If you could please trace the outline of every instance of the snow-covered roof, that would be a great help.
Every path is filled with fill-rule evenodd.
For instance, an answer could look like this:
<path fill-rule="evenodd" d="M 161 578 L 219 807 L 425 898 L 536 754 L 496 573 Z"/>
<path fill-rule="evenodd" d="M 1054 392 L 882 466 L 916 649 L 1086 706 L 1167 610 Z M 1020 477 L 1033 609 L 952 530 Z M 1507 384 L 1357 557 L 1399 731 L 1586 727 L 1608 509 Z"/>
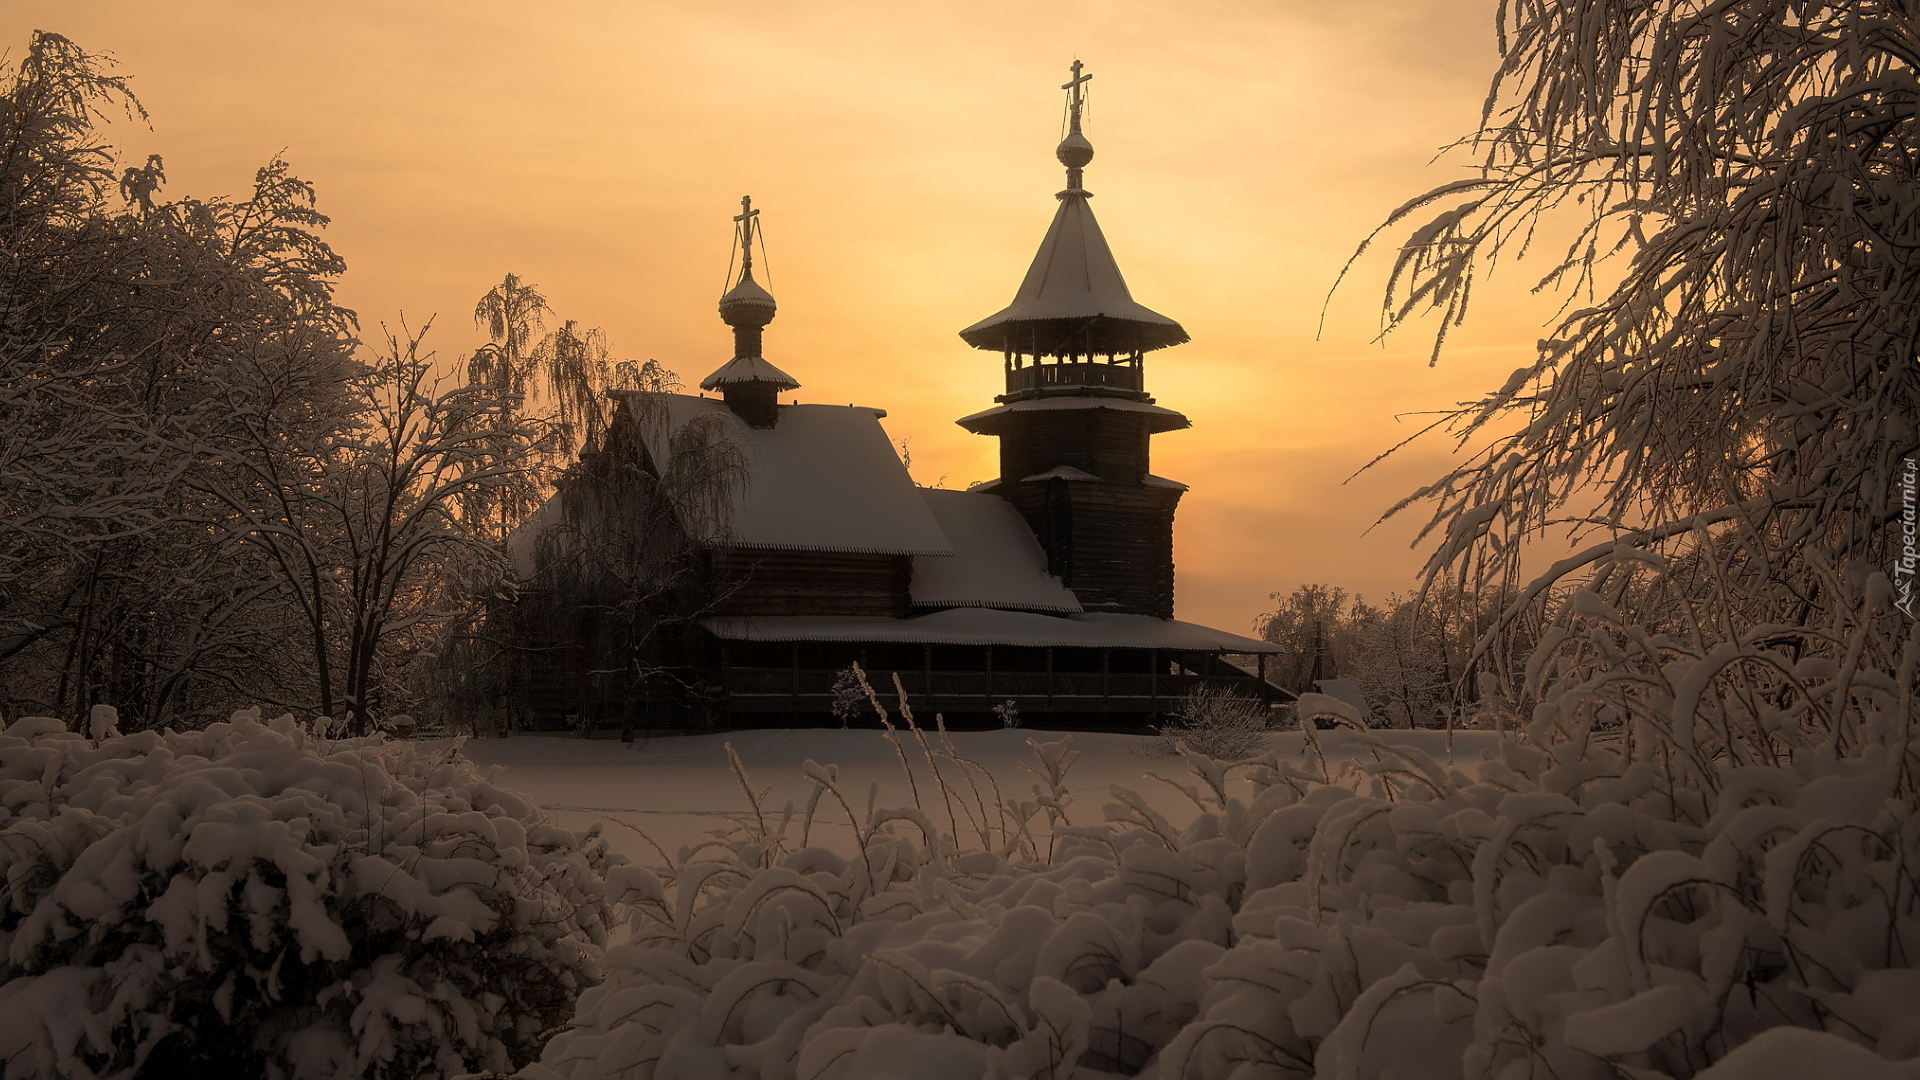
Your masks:
<path fill-rule="evenodd" d="M 1177 411 L 1144 402 L 1122 398 L 1085 395 L 1064 395 L 1034 398 L 1002 404 L 963 417 L 955 421 L 957 425 L 975 433 L 992 434 L 1004 418 L 1015 413 L 1065 411 L 1104 410 L 1144 414 L 1149 418 L 1149 432 L 1161 432 L 1191 427 L 1190 420 Z"/>
<path fill-rule="evenodd" d="M 504 537 L 505 552 L 517 576 L 523 581 L 531 579 L 539 569 L 536 557 L 536 547 L 541 533 L 558 519 L 558 508 L 554 499 L 549 499 L 530 514 Z"/>
<path fill-rule="evenodd" d="M 1320 693 L 1353 706 L 1361 716 L 1371 715 L 1372 710 L 1358 681 L 1350 679 L 1315 679 L 1315 685 Z"/>
<path fill-rule="evenodd" d="M 1184 343 L 1189 337 L 1178 323 L 1134 301 L 1083 191 L 1063 191 L 1059 209 L 1012 303 L 1001 311 L 962 330 L 959 335 L 975 348 L 1050 353 L 1064 349 L 1084 353 L 1117 352 L 1156 349 Z"/>
<path fill-rule="evenodd" d="M 700 624 L 714 635 L 727 640 L 877 642 L 1026 646 L 1147 648 L 1246 653 L 1280 653 L 1284 649 L 1274 644 L 1191 623 L 1139 615 L 1101 613 L 1055 616 L 982 608 L 953 608 L 905 618 L 837 616 L 752 616 L 708 618 Z"/>
<path fill-rule="evenodd" d="M 798 381 L 763 358 L 757 357 L 735 357 L 701 381 L 700 388 L 704 390 L 712 390 L 726 385 L 759 382 L 771 383 L 781 390 L 793 390 L 801 386 Z"/>
<path fill-rule="evenodd" d="M 750 427 L 719 400 L 679 394 L 662 395 L 667 429 L 643 432 L 644 442 L 658 460 L 669 437 L 697 417 L 705 416 L 729 426 L 748 456 L 749 478 L 732 514 L 728 545 L 750 548 L 945 556 L 954 552 L 878 421 L 878 411 L 854 406 L 781 404 L 776 427 L 761 429 Z M 649 414 L 647 410 L 635 410 L 636 419 Z"/>
<path fill-rule="evenodd" d="M 729 307 L 744 305 L 754 305 L 769 309 L 777 307 L 775 299 L 770 293 L 753 279 L 751 268 L 747 267 L 743 272 L 742 278 L 722 296 L 719 302 L 724 316 Z"/>
<path fill-rule="evenodd" d="M 986 607 L 1053 612 L 1078 612 L 1083 609 L 1074 594 L 1046 569 L 1046 558 L 1024 518 L 1003 498 L 991 494 L 921 488 L 921 494 L 955 552 L 952 558 L 915 558 L 910 596 L 915 607 Z"/>
<path fill-rule="evenodd" d="M 1142 482 L 1144 486 L 1167 488 L 1182 491 L 1190 490 L 1188 484 L 1151 474 L 1147 474 Z"/>
<path fill-rule="evenodd" d="M 1053 479 L 1058 479 L 1075 482 L 1099 481 L 1098 476 L 1072 466 L 1059 466 L 1050 470 L 1025 477 L 1022 482 L 1028 482 Z"/>

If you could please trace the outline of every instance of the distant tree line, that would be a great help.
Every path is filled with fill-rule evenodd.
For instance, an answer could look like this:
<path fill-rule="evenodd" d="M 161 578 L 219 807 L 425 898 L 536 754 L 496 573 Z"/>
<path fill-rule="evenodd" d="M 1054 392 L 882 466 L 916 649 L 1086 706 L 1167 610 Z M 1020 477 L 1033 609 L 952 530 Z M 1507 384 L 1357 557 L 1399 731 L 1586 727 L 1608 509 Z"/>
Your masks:
<path fill-rule="evenodd" d="M 1508 634 L 1494 652 L 1478 651 L 1483 636 L 1513 599 L 1511 592 L 1474 596 L 1452 588 L 1432 587 L 1423 595 L 1391 594 L 1379 605 L 1329 583 L 1310 583 L 1271 596 L 1277 607 L 1259 618 L 1256 630 L 1264 640 L 1283 646 L 1287 650 L 1269 662 L 1269 679 L 1295 693 L 1314 691 L 1319 680 L 1345 679 L 1357 682 L 1379 721 L 1406 728 L 1445 724 L 1445 711 L 1479 704 L 1484 696 L 1500 694 L 1538 635 L 1537 619 L 1529 633 Z"/>

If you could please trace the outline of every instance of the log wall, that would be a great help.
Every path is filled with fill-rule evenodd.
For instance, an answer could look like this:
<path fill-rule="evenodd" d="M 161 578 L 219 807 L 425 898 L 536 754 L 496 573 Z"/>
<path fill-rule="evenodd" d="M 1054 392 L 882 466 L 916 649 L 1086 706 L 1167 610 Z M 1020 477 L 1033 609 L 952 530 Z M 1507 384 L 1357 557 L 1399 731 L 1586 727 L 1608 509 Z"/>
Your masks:
<path fill-rule="evenodd" d="M 1002 492 L 1030 523 L 1048 557 L 1050 571 L 1060 576 L 1087 610 L 1172 617 L 1174 608 L 1174 568 L 1172 552 L 1172 526 L 1181 490 L 1172 488 L 1057 479 L 1002 487 Z"/>
<path fill-rule="evenodd" d="M 1015 482 L 1065 465 L 1117 483 L 1139 483 L 1149 471 L 1149 436 L 1146 417 L 1099 409 L 1084 409 L 1015 414 L 1000 436 L 1002 482 Z"/>
<path fill-rule="evenodd" d="M 911 556 L 895 555 L 730 549 L 710 553 L 709 576 L 713 590 L 712 615 L 804 615 L 905 616 L 910 609 Z"/>

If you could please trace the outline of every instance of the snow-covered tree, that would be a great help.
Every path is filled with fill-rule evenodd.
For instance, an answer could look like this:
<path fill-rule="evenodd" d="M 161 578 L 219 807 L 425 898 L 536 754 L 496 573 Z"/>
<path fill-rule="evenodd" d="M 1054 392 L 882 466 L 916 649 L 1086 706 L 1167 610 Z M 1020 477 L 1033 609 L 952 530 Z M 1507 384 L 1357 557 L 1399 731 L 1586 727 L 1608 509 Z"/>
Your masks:
<path fill-rule="evenodd" d="M 1903 575 L 1903 475 L 1920 446 L 1920 266 L 1911 237 L 1920 214 L 1919 31 L 1911 9 L 1867 0 L 1818 5 L 1772 0 L 1717 3 L 1555 0 L 1502 7 L 1501 60 L 1481 130 L 1466 142 L 1483 162 L 1477 175 L 1432 191 L 1394 213 L 1390 226 L 1439 208 L 1399 249 L 1385 314 L 1390 327 L 1435 308 L 1449 327 L 1463 318 L 1477 272 L 1571 220 L 1575 235 L 1541 280 L 1599 298 L 1563 316 L 1530 365 L 1450 418 L 1460 439 L 1490 435 L 1470 462 L 1421 491 L 1441 536 L 1428 570 L 1463 585 L 1522 582 L 1521 552 L 1560 523 L 1570 524 L 1584 546 L 1528 585 L 1511 616 L 1559 581 L 1580 579 L 1591 597 L 1535 660 L 1536 674 L 1588 664 L 1638 666 L 1643 682 L 1669 660 L 1731 650 L 1752 694 L 1797 693 L 1754 669 L 1820 656 L 1861 670 L 1901 670 L 1900 643 L 1914 623 L 1893 606 Z M 1582 619 L 1602 624 L 1625 651 L 1609 657 Z"/>
<path fill-rule="evenodd" d="M 1350 604 L 1346 590 L 1327 583 L 1304 583 L 1289 593 L 1274 593 L 1270 598 L 1276 602 L 1276 609 L 1259 617 L 1257 629 L 1263 639 L 1285 647 L 1287 651 L 1276 658 L 1270 675 L 1278 684 L 1296 692 L 1312 691 L 1316 680 L 1345 676 L 1351 649 L 1351 629 L 1357 613 L 1366 608 L 1362 599 L 1355 596 Z"/>
<path fill-rule="evenodd" d="M 1436 707 L 1452 704 L 1453 688 L 1434 626 L 1417 600 L 1390 594 L 1383 608 L 1367 610 L 1353 628 L 1353 654 L 1347 669 L 1363 690 L 1367 700 L 1396 727 L 1427 727 Z"/>
<path fill-rule="evenodd" d="M 102 141 L 97 125 L 114 114 L 144 115 L 109 61 L 55 34 L 38 33 L 17 66 L 0 73 L 0 695 L 8 707 L 75 714 L 92 702 L 115 701 L 133 726 L 188 718 L 297 673 L 287 668 L 283 647 L 296 626 L 267 599 L 260 566 L 217 549 L 223 511 L 193 493 L 191 482 L 213 468 L 213 448 L 264 409 L 282 415 L 292 436 L 331 425 L 345 408 L 353 319 L 331 296 L 342 262 L 317 236 L 327 219 L 316 211 L 313 190 L 278 159 L 260 170 L 248 198 L 163 201 L 164 165 L 156 155 L 115 175 L 113 150 Z"/>
<path fill-rule="evenodd" d="M 605 390 L 620 385 L 620 372 L 638 374 L 629 360 L 616 363 L 604 332 L 567 318 L 549 333 L 540 334 L 548 318 L 558 318 L 542 291 L 509 272 L 475 304 L 474 323 L 489 335 L 489 342 L 473 352 L 466 365 L 469 382 L 496 390 L 505 406 L 497 413 L 497 423 L 507 427 L 535 418 L 549 428 L 548 437 L 536 450 L 536 484 L 525 493 L 493 491 L 483 497 L 477 492 L 470 495 L 466 512 L 471 520 L 490 519 L 501 537 L 521 523 L 553 490 L 554 482 L 582 449 L 593 449 L 606 427 Z"/>
<path fill-rule="evenodd" d="M 532 452 L 542 431 L 528 421 L 502 422 L 507 395 L 480 385 L 450 386 L 421 347 L 422 333 L 389 336 L 385 348 L 350 381 L 357 405 L 348 424 L 304 445 L 288 439 L 277 417 L 263 414 L 247 440 L 236 440 L 220 458 L 223 471 L 200 487 L 230 513 L 225 529 L 238 546 L 259 552 L 303 626 L 305 654 L 317 684 L 310 706 L 328 717 L 342 712 L 362 735 L 394 691 L 403 657 L 430 641 L 439 624 L 463 621 L 504 587 L 506 570 L 502 554 L 485 529 L 460 514 L 472 495 L 497 502 L 500 491 L 524 501 L 531 486 Z"/>

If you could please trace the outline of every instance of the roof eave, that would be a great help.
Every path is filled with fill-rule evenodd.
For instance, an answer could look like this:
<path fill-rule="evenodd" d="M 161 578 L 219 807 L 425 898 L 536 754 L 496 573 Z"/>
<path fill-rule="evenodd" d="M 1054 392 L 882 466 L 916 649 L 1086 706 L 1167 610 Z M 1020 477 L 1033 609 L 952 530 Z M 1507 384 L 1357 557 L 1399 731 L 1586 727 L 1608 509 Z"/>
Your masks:
<path fill-rule="evenodd" d="M 1158 321 L 1099 313 L 1077 316 L 1022 319 L 1010 315 L 1023 303 L 959 331 L 966 344 L 978 349 L 1034 355 L 1120 355 L 1149 352 L 1186 343 L 1191 339 L 1182 326 L 1170 320 Z"/>

